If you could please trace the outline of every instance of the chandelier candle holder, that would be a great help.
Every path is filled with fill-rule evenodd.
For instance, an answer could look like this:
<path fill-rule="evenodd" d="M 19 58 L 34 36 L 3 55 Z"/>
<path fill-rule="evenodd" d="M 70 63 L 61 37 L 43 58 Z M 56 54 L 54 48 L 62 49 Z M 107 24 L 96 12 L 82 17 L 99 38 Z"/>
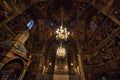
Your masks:
<path fill-rule="evenodd" d="M 63 28 L 63 26 L 59 26 L 61 27 L 57 29 L 56 32 L 56 38 L 62 39 L 66 40 L 70 34 L 70 32 L 68 32 L 66 28 Z"/>
<path fill-rule="evenodd" d="M 60 46 L 59 48 L 58 46 L 56 53 L 58 57 L 65 57 L 66 53 L 66 51 L 64 47 Z"/>

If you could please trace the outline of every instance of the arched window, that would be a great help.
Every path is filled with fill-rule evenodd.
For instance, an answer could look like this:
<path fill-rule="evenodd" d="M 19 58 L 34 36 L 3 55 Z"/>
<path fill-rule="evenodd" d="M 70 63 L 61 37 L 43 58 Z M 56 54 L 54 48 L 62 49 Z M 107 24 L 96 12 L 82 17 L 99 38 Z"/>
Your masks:
<path fill-rule="evenodd" d="M 30 30 L 34 25 L 34 20 L 30 20 L 27 24 L 28 29 Z"/>

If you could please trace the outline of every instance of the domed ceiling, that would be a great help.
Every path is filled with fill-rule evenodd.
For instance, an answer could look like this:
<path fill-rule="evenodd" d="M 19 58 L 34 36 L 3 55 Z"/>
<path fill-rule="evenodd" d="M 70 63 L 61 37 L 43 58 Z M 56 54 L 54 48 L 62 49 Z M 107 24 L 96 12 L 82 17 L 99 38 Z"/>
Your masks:
<path fill-rule="evenodd" d="M 98 67 L 93 71 L 95 72 L 99 72 L 106 71 L 101 68 L 107 68 L 107 67 L 103 65 L 110 60 L 114 61 L 114 57 L 109 57 L 112 55 L 108 54 L 104 55 L 103 53 L 109 53 L 111 49 L 112 52 L 112 46 L 114 43 L 118 46 L 119 46 L 119 42 L 120 34 L 118 34 L 120 29 L 120 22 L 118 17 L 115 16 L 118 15 L 115 11 L 119 10 L 119 5 L 120 1 L 108 0 L 56 0 L 10 0 L 10 2 L 6 0 L 7 4 L 6 6 L 5 2 L 0 1 L 0 8 L 2 17 L 0 17 L 0 37 L 0 41 L 2 41 L 6 39 L 11 40 L 17 35 L 21 32 L 27 29 L 27 28 L 26 24 L 31 20 L 33 20 L 35 24 L 29 32 L 30 32 L 30 36 L 25 45 L 27 49 L 29 54 L 38 53 L 42 53 L 48 57 L 51 56 L 50 60 L 52 60 L 51 58 L 55 56 L 51 55 L 53 53 L 54 55 L 55 51 L 57 45 L 58 46 L 60 41 L 56 39 L 55 34 L 56 36 L 56 29 L 58 29 L 63 23 L 63 27 L 67 28 L 67 29 L 70 33 L 70 34 L 67 40 L 62 40 L 62 41 L 66 47 L 70 55 L 68 56 L 72 56 L 74 57 L 70 59 L 72 59 L 76 58 L 76 54 L 81 54 L 83 58 L 82 57 L 84 66 L 85 64 L 86 72 L 90 73 L 91 72 L 91 68 L 96 67 Z M 118 69 L 118 65 L 117 68 L 115 65 L 115 69 Z M 114 42 L 112 43 L 110 45 L 110 42 Z M 107 56 L 107 59 L 104 57 Z M 109 71 L 110 69 L 111 68 L 107 69 Z M 105 56 L 103 57 L 100 56 Z"/>
<path fill-rule="evenodd" d="M 51 3 L 47 10 L 47 17 L 49 21 L 51 27 L 59 27 L 59 24 L 60 26 L 63 21 L 63 25 L 68 28 L 76 26 L 75 25 L 76 21 L 78 17 L 77 15 L 77 11 L 76 8 L 78 7 L 75 7 L 74 2 L 71 0 L 54 0 L 52 4 Z"/>

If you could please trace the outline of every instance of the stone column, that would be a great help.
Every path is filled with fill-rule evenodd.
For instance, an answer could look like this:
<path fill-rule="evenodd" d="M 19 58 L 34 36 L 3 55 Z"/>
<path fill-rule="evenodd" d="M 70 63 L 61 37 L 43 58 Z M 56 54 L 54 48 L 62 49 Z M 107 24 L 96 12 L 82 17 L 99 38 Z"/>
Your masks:
<path fill-rule="evenodd" d="M 79 66 L 79 68 L 81 80 L 86 80 L 85 75 L 85 74 L 82 61 L 80 54 L 76 56 L 78 56 Z"/>

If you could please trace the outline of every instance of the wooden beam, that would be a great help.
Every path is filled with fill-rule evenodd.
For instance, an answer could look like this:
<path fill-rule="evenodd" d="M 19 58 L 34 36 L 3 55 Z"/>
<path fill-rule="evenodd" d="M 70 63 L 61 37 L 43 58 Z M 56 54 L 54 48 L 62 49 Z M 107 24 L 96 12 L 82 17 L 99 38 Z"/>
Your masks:
<path fill-rule="evenodd" d="M 14 37 L 18 36 L 6 25 L 4 25 L 4 29 L 11 35 Z"/>
<path fill-rule="evenodd" d="M 109 15 L 103 11 L 93 4 L 91 5 L 93 6 L 99 11 L 109 18 L 118 25 L 120 26 L 120 21 L 114 17 L 110 14 Z"/>
<path fill-rule="evenodd" d="M 20 11 L 20 12 L 15 11 L 15 13 L 12 13 L 14 14 L 8 17 L 6 18 L 8 19 L 3 20 L 5 21 L 0 22 L 0 27 L 5 29 L 8 33 L 10 33 L 11 36 L 15 37 L 16 35 L 7 25 L 8 21 L 9 22 L 17 16 L 19 15 L 30 7 L 34 4 L 34 3 L 30 5 L 25 8 L 23 8 L 25 9 Z M 13 4 L 12 3 L 12 5 L 13 5 Z M 14 6 L 15 8 L 15 5 Z M 17 8 L 16 7 L 16 9 L 17 9 Z"/>
<path fill-rule="evenodd" d="M 15 9 L 15 13 L 19 13 L 19 11 L 16 4 L 15 4 L 14 0 L 11 0 L 11 4 L 13 8 L 14 11 Z"/>
<path fill-rule="evenodd" d="M 0 27 L 2 27 L 13 19 L 17 16 L 24 12 L 26 10 L 34 4 L 34 3 L 30 5 L 25 8 L 21 11 L 17 13 L 15 13 L 12 15 L 8 17 L 7 18 L 7 19 L 3 20 L 5 21 L 0 22 Z"/>
<path fill-rule="evenodd" d="M 94 52 L 90 52 L 95 56 L 99 55 L 97 54 L 99 53 L 95 53 L 104 47 L 106 45 L 114 38 L 115 38 L 115 37 L 120 31 L 120 27 L 119 27 L 115 30 L 114 30 L 112 34 L 111 34 L 98 45 L 93 51 Z"/>

